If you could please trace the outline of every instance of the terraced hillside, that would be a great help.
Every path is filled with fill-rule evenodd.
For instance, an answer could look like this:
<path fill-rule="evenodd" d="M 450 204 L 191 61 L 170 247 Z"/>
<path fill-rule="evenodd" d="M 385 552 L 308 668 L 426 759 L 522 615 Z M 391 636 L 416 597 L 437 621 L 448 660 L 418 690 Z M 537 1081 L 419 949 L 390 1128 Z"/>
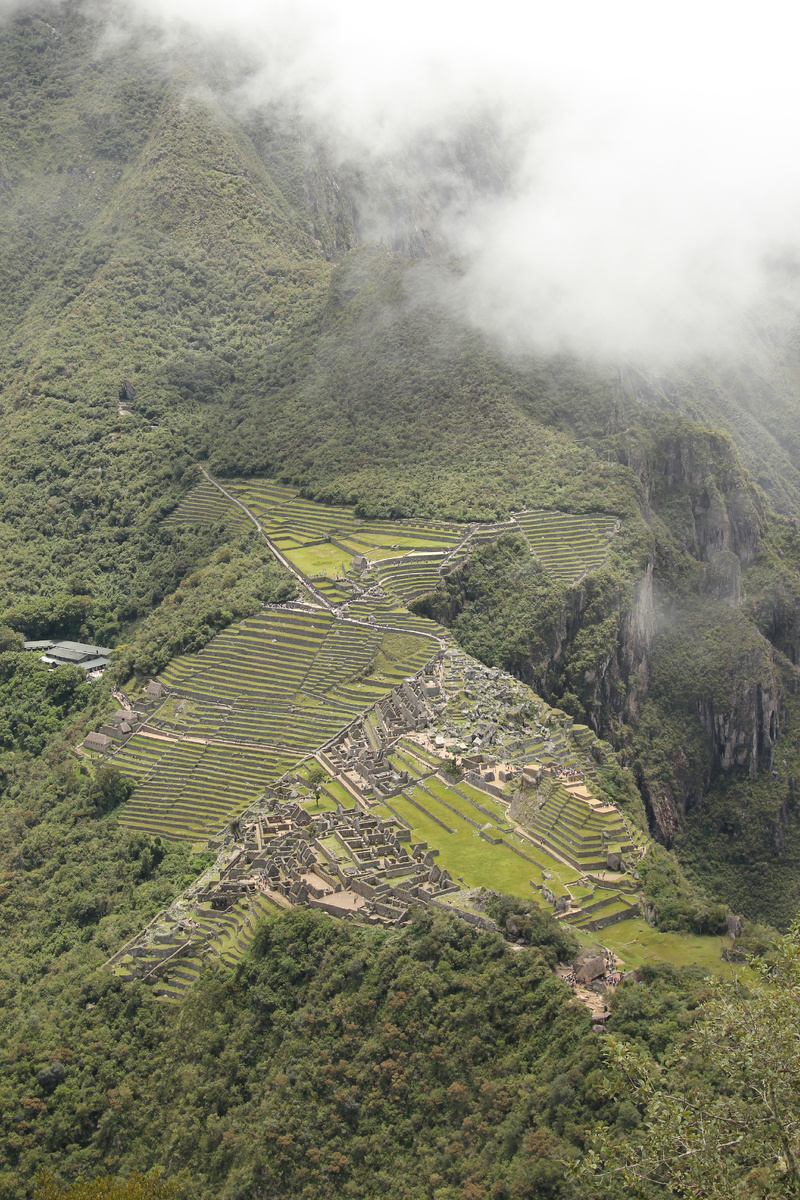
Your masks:
<path fill-rule="evenodd" d="M 614 522 L 609 518 L 575 517 L 557 513 L 523 513 L 501 526 L 461 526 L 444 521 L 361 521 L 350 508 L 323 506 L 300 497 L 295 490 L 268 480 L 235 481 L 220 487 L 210 477 L 193 489 L 166 521 L 170 524 L 226 522 L 233 531 L 256 522 L 299 577 L 309 582 L 314 605 L 273 609 L 225 629 L 203 651 L 174 659 L 159 677 L 169 697 L 114 758 L 137 782 L 137 790 L 121 814 L 124 824 L 150 832 L 200 841 L 217 830 L 288 769 L 319 748 L 402 679 L 420 669 L 447 634 L 440 626 L 408 611 L 408 603 L 436 587 L 439 577 L 474 545 L 518 525 L 547 570 L 563 578 L 576 578 L 603 561 Z M 559 730 L 549 730 L 546 739 L 531 729 L 514 748 L 518 756 L 534 753 L 547 762 L 558 750 Z"/>
<path fill-rule="evenodd" d="M 294 757 L 274 750 L 217 743 L 206 745 L 190 741 L 167 741 L 160 737 L 138 734 L 131 739 L 114 759 L 120 768 L 137 779 L 137 789 L 120 814 L 120 820 L 127 826 L 173 839 L 199 841 L 206 839 L 257 797 L 268 783 L 277 778 L 293 763 Z"/>
<path fill-rule="evenodd" d="M 442 761 L 426 761 L 413 743 L 402 742 L 392 760 L 413 778 L 409 786 L 381 804 L 409 827 L 413 840 L 421 839 L 440 848 L 442 863 L 465 888 L 492 888 L 523 897 L 538 893 L 572 924 L 590 931 L 639 913 L 632 884 L 624 872 L 607 871 L 606 847 L 611 844 L 629 852 L 633 849 L 616 809 L 606 806 L 594 811 L 586 801 L 572 797 L 573 805 L 564 815 L 563 787 L 558 787 L 559 802 L 547 812 L 545 837 L 538 821 L 528 830 L 510 816 L 510 795 L 507 802 L 467 781 L 450 782 L 440 774 Z"/>
<path fill-rule="evenodd" d="M 365 574 L 362 564 L 354 574 L 366 585 L 377 585 L 400 607 L 435 587 L 441 570 L 448 570 L 468 551 L 508 530 L 521 533 L 546 572 L 569 583 L 602 566 L 607 556 L 609 540 L 618 527 L 616 519 L 602 515 L 581 515 L 543 511 L 525 511 L 514 514 L 509 521 L 490 525 L 460 525 L 450 522 L 360 520 L 350 508 L 322 505 L 302 498 L 294 489 L 267 480 L 227 481 L 224 488 L 250 512 L 281 552 L 309 578 L 328 581 L 325 591 L 337 604 L 353 593 L 348 578 L 359 555 L 369 564 Z M 170 517 L 168 522 L 227 520 L 238 526 L 248 519 L 245 512 L 214 487 L 209 479 L 194 488 Z"/>
<path fill-rule="evenodd" d="M 404 604 L 435 589 L 438 583 L 443 560 L 443 554 L 417 551 L 409 554 L 400 559 L 391 559 L 378 563 L 374 570 L 374 577 L 384 591 L 396 597 Z"/>
<path fill-rule="evenodd" d="M 290 489 L 269 482 L 255 481 L 225 483 L 226 489 L 246 506 L 258 519 L 272 540 L 304 571 L 314 555 L 298 553 L 327 545 L 331 553 L 331 564 L 336 567 L 344 560 L 350 566 L 355 555 L 362 555 L 374 560 L 423 549 L 445 553 L 457 545 L 469 529 L 452 523 L 415 521 L 370 521 L 359 519 L 351 508 L 322 505 L 304 499 Z"/>
<path fill-rule="evenodd" d="M 601 516 L 589 516 L 537 511 L 516 513 L 514 519 L 531 547 L 531 551 L 550 575 L 571 583 L 590 571 L 599 568 L 607 557 L 609 540 L 617 528 L 617 522 L 612 518 Z"/>
<path fill-rule="evenodd" d="M 448 637 L 447 630 L 438 623 L 407 611 L 394 596 L 387 595 L 380 589 L 374 588 L 349 602 L 349 613 L 354 619 L 367 620 L 374 617 L 377 624 L 392 628 L 431 634 L 443 639 Z"/>
<path fill-rule="evenodd" d="M 273 898 L 261 894 L 253 898 L 241 901 L 226 911 L 213 910 L 209 905 L 196 905 L 191 908 L 191 927 L 177 930 L 168 923 L 157 928 L 158 940 L 147 939 L 138 944 L 134 941 L 125 952 L 116 957 L 113 970 L 116 977 L 123 980 L 138 978 L 154 986 L 154 993 L 166 1001 L 179 999 L 195 980 L 207 956 L 216 955 L 227 965 L 235 965 L 249 947 L 254 935 L 256 922 L 262 917 L 275 914 L 280 907 Z"/>
<path fill-rule="evenodd" d="M 248 519 L 245 513 L 235 505 L 210 482 L 204 481 L 189 492 L 175 509 L 163 521 L 164 525 L 196 524 L 205 526 L 223 521 L 231 530 L 237 530 L 247 527 Z"/>
<path fill-rule="evenodd" d="M 113 760 L 137 781 L 137 789 L 120 814 L 123 824 L 167 836 L 200 839 L 211 835 L 263 791 L 264 786 L 320 746 L 399 681 L 420 669 L 437 647 L 429 638 L 339 622 L 322 609 L 275 608 L 228 628 L 200 652 L 173 660 L 160 678 L 169 696 L 150 717 L 145 729 L 133 735 Z"/>
<path fill-rule="evenodd" d="M 548 847 L 584 872 L 605 870 L 608 853 L 628 853 L 632 848 L 629 834 L 616 810 L 608 806 L 593 806 L 587 802 L 582 788 L 580 794 L 562 784 L 557 784 L 532 822 L 533 833 Z"/>

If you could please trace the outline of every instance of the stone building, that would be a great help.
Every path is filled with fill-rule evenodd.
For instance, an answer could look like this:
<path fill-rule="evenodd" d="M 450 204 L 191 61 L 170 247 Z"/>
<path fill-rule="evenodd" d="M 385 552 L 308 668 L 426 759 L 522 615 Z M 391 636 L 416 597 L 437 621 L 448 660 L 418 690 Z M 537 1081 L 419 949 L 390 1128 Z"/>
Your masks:
<path fill-rule="evenodd" d="M 89 749 L 103 752 L 107 752 L 112 743 L 112 738 L 105 734 L 98 732 L 92 731 L 86 735 L 83 743 L 85 747 Z"/>

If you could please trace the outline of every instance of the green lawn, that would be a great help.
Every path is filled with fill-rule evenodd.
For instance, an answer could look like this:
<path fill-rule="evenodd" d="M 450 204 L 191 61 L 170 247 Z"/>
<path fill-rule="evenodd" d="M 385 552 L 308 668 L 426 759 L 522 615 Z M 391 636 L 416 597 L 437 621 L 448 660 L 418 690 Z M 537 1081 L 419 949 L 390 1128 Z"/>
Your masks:
<path fill-rule="evenodd" d="M 423 773 L 424 769 L 421 763 L 411 758 L 404 755 L 399 751 L 389 756 L 390 763 L 398 770 L 407 770 L 412 777 L 419 777 Z"/>
<path fill-rule="evenodd" d="M 580 878 L 580 873 L 567 864 L 562 863 L 550 856 L 546 850 L 522 837 L 515 832 L 503 835 L 519 847 L 522 851 L 560 879 L 563 883 L 570 885 Z"/>
<path fill-rule="evenodd" d="M 296 566 L 307 575 L 326 575 L 332 578 L 341 576 L 343 568 L 348 571 L 352 564 L 352 559 L 344 550 L 330 543 L 323 543 L 316 546 L 285 550 L 286 557 Z"/>
<path fill-rule="evenodd" d="M 493 815 L 500 824 L 508 824 L 507 806 L 503 806 L 498 800 L 463 781 L 459 781 L 456 786 L 467 796 L 474 800 Z M 480 814 L 471 806 L 467 806 L 465 810 L 474 819 L 479 819 Z M 461 804 L 465 802 L 459 799 Z"/>
<path fill-rule="evenodd" d="M 337 801 L 331 796 L 321 791 L 318 802 L 313 795 L 300 800 L 299 803 L 311 814 L 335 810 L 337 806 Z"/>
<path fill-rule="evenodd" d="M 359 532 L 355 538 L 351 535 L 341 538 L 344 543 L 358 547 L 365 547 L 370 551 L 366 556 L 377 558 L 379 554 L 372 554 L 371 549 L 387 551 L 398 555 L 411 550 L 418 549 L 440 550 L 445 551 L 457 544 L 458 538 L 454 536 L 447 542 L 422 535 L 412 535 L 406 529 L 389 527 L 385 533 Z M 356 552 L 364 552 L 357 548 Z M 384 553 L 382 557 L 389 556 Z"/>
<path fill-rule="evenodd" d="M 542 878 L 540 870 L 502 845 L 493 845 L 483 839 L 470 827 L 459 828 L 455 834 L 448 834 L 401 796 L 391 798 L 390 804 L 412 827 L 413 840 L 423 840 L 440 850 L 439 865 L 446 868 L 456 881 L 462 876 L 467 887 L 484 886 L 527 898 L 534 895 L 530 880 L 541 884 Z M 457 818 L 446 810 L 442 810 L 455 822 Z"/>
<path fill-rule="evenodd" d="M 377 804 L 370 808 L 370 814 L 375 815 L 386 821 L 396 821 L 395 813 L 390 810 L 386 805 L 381 804 Z"/>
<path fill-rule="evenodd" d="M 633 918 L 594 933 L 576 931 L 583 944 L 590 945 L 600 943 L 614 951 L 631 970 L 648 962 L 666 961 L 676 966 L 699 965 L 714 973 L 727 972 L 731 969 L 721 958 L 722 947 L 731 945 L 730 939 L 726 938 L 673 933 L 660 933 L 652 928 L 641 918 Z"/>
<path fill-rule="evenodd" d="M 329 794 L 330 792 L 335 798 L 340 800 L 343 806 L 347 808 L 353 808 L 354 804 L 354 798 L 343 785 L 334 780 L 323 785 Z"/>
<path fill-rule="evenodd" d="M 396 677 L 398 666 L 409 675 L 414 673 L 433 653 L 433 643 L 413 633 L 406 633 L 389 632 L 384 635 L 376 657 L 374 674 L 386 673 Z"/>
<path fill-rule="evenodd" d="M 409 738 L 403 738 L 399 744 L 401 748 L 408 749 L 419 758 L 437 768 L 440 768 L 443 760 L 439 757 Z"/>

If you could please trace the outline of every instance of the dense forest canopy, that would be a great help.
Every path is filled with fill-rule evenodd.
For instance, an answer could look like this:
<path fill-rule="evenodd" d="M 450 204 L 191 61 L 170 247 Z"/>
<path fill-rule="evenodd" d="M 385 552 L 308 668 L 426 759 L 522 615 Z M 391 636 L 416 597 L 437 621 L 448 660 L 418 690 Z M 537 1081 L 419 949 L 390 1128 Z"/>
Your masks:
<path fill-rule="evenodd" d="M 800 459 L 797 452 L 796 329 L 763 315 L 758 350 L 666 369 L 506 351 L 447 302 L 464 271 L 423 219 L 443 201 L 435 180 L 458 176 L 471 195 L 505 187 L 504 148 L 491 121 L 479 121 L 438 151 L 426 187 L 418 186 L 425 159 L 377 163 L 372 174 L 334 154 L 317 126 L 278 101 L 245 112 L 231 100 L 239 69 L 199 44 L 161 53 L 141 30 L 115 43 L 96 7 L 73 0 L 0 15 L 0 330 L 0 1097 L 0 1197 L 80 1195 L 115 1196 L 194 1196 L 228 1200 L 376 1196 L 465 1200 L 630 1195 L 632 1174 L 580 1181 L 574 1172 L 592 1151 L 629 1169 L 659 1112 L 656 1091 L 609 1094 L 605 1045 L 552 967 L 576 950 L 563 924 L 531 917 L 525 946 L 429 913 L 392 932 L 349 926 L 297 910 L 265 923 L 240 968 L 208 967 L 180 1006 L 159 1003 L 144 985 L 118 983 L 102 964 L 214 860 L 208 848 L 125 831 L 114 817 L 132 783 L 75 755 L 75 746 L 112 711 L 111 683 L 141 682 L 238 619 L 295 595 L 295 584 L 250 531 L 224 523 L 164 523 L 207 467 L 221 477 L 273 476 L 319 502 L 351 505 L 360 517 L 436 517 L 478 523 L 529 507 L 611 515 L 621 523 L 604 566 L 571 586 L 549 577 L 514 536 L 478 548 L 417 605 L 482 662 L 509 670 L 615 748 L 602 777 L 606 793 L 648 825 L 656 841 L 640 873 L 650 920 L 662 930 L 715 935 L 741 913 L 746 947 L 766 954 L 800 909 Z M 728 1093 L 724 1061 L 706 1071 L 692 1037 L 712 993 L 700 970 L 652 963 L 616 993 L 609 1028 L 658 1067 L 683 1054 L 705 1104 Z M 72 637 L 116 648 L 112 671 L 92 684 L 73 666 L 48 671 L 22 639 Z M 750 1174 L 751 1195 L 796 1195 L 790 1147 L 765 1152 L 764 1175 Z M 690 1179 L 678 1195 L 723 1195 Z M 796 1090 L 786 1109 L 796 1155 Z M 755 1172 L 751 1141 L 736 1163 Z"/>

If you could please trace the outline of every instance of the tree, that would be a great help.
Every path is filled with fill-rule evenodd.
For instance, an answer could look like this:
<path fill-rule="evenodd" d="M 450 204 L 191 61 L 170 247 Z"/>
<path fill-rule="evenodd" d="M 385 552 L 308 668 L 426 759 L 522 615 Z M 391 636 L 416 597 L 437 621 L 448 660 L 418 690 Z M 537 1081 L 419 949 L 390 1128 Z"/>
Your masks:
<path fill-rule="evenodd" d="M 6 625 L 0 625 L 0 652 L 17 652 L 22 650 L 24 640 L 22 635 Z"/>
<path fill-rule="evenodd" d="M 307 769 L 307 779 L 313 790 L 317 806 L 319 802 L 322 784 L 328 781 L 329 777 L 322 766 L 314 760 Z"/>
<path fill-rule="evenodd" d="M 606 1128 L 597 1145 L 584 1159 L 581 1174 L 598 1174 L 611 1187 L 622 1179 L 632 1195 L 670 1194 L 714 1200 L 800 1196 L 800 920 L 777 943 L 769 958 L 749 960 L 755 979 L 748 987 L 739 979 L 713 981 L 711 997 L 700 1007 L 698 1020 L 685 1041 L 661 1065 L 640 1046 L 611 1035 L 606 1038 L 606 1055 L 613 1072 L 608 1092 L 634 1102 L 643 1115 L 640 1137 L 632 1141 L 617 1140 L 617 1131 Z"/>
<path fill-rule="evenodd" d="M 443 767 L 444 774 L 455 781 L 462 779 L 463 771 L 454 755 L 445 760 Z"/>
<path fill-rule="evenodd" d="M 96 770 L 93 778 L 87 787 L 86 792 L 87 798 L 99 812 L 104 813 L 110 812 L 128 799 L 135 786 L 132 780 L 122 775 L 116 765 L 102 764 Z"/>

